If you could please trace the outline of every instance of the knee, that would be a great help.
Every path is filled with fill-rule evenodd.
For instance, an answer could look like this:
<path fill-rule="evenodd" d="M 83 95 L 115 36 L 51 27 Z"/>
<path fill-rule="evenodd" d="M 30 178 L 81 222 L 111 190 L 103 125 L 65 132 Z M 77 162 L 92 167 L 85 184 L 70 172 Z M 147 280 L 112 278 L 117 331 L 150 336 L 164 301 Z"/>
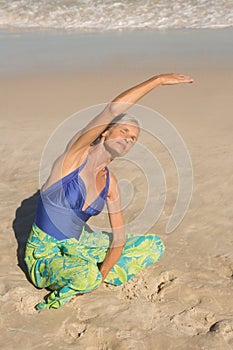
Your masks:
<path fill-rule="evenodd" d="M 145 239 L 149 240 L 150 242 L 150 251 L 152 255 L 155 259 L 155 261 L 161 260 L 160 259 L 163 255 L 165 250 L 165 246 L 162 240 L 159 236 L 152 234 L 151 235 L 150 233 L 145 235 Z"/>
<path fill-rule="evenodd" d="M 80 273 L 80 271 L 76 274 L 73 277 L 71 282 L 72 288 L 82 293 L 89 292 L 97 288 L 101 285 L 102 281 L 102 276 L 97 266 L 96 267 L 95 269 L 86 269 L 88 270 L 84 272 L 86 273 Z"/>
<path fill-rule="evenodd" d="M 160 251 L 160 257 L 162 257 L 162 254 L 163 256 L 165 250 L 165 246 L 164 243 L 160 237 L 156 236 L 155 235 L 156 244 L 156 248 L 157 246 L 159 253 Z"/>

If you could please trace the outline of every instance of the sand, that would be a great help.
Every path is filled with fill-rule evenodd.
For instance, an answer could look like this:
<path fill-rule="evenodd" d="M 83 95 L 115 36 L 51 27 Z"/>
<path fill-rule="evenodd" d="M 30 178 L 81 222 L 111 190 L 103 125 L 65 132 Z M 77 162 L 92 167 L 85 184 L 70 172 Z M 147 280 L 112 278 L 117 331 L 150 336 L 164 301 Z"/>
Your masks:
<path fill-rule="evenodd" d="M 165 229 L 177 196 L 177 175 L 172 161 L 166 149 L 149 139 L 145 140 L 162 165 L 167 181 L 167 197 L 164 209 L 158 221 L 153 224 L 150 231 L 157 234 L 164 240 L 166 251 L 161 261 L 145 270 L 123 286 L 115 287 L 104 285 L 94 292 L 78 297 L 58 310 L 37 312 L 33 307 L 47 294 L 46 290 L 36 289 L 27 279 L 22 269 L 22 251 L 35 212 L 39 165 L 43 149 L 52 132 L 61 122 L 80 109 L 109 100 L 123 90 L 152 75 L 169 69 L 166 64 L 147 59 L 136 72 L 130 66 L 130 61 L 125 61 L 124 71 L 119 64 L 113 71 L 110 63 L 91 72 L 75 70 L 36 74 L 36 71 L 20 74 L 2 75 L 0 90 L 1 148 L 0 189 L 1 193 L 0 252 L 0 304 L 1 318 L 0 349 L 48 349 L 113 350 L 135 349 L 152 350 L 175 349 L 179 350 L 206 349 L 231 349 L 233 345 L 233 313 L 232 192 L 232 102 L 233 75 L 229 56 L 218 61 L 201 62 L 201 55 L 194 57 L 190 68 L 178 59 L 173 65 L 181 72 L 183 63 L 185 71 L 195 79 L 195 84 L 176 87 L 162 87 L 145 97 L 140 104 L 157 110 L 175 126 L 184 139 L 192 160 L 194 175 L 192 200 L 183 222 L 170 234 L 166 234 Z M 140 207 L 140 202 L 125 211 L 126 222 Z M 133 182 L 142 197 L 141 178 L 136 173 Z M 116 171 L 122 176 L 127 176 L 127 169 L 122 173 L 115 165 Z M 97 224 L 106 219 L 99 217 Z"/>

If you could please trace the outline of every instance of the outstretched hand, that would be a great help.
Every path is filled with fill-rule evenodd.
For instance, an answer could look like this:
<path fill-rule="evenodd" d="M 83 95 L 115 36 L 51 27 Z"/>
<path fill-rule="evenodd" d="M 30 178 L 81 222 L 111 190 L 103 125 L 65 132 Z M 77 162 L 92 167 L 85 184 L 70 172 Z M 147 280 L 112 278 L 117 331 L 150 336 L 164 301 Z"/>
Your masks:
<path fill-rule="evenodd" d="M 171 85 L 183 83 L 193 83 L 194 80 L 188 76 L 186 75 L 177 74 L 173 73 L 170 73 L 166 74 L 161 74 L 158 76 L 161 85 Z"/>

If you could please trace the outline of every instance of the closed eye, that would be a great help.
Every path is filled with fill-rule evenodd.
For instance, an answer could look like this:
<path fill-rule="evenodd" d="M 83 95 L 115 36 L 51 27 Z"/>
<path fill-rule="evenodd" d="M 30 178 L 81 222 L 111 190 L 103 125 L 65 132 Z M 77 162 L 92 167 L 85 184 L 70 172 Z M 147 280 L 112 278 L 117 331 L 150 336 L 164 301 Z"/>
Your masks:
<path fill-rule="evenodd" d="M 138 139 L 134 136 L 132 137 L 131 138 L 131 139 L 134 144 L 137 140 Z"/>
<path fill-rule="evenodd" d="M 121 134 L 126 135 L 124 134 L 129 134 L 129 129 L 127 128 L 124 128 L 120 129 Z M 133 136 L 130 137 L 130 142 L 135 143 L 137 141 L 137 137 L 133 135 Z"/>

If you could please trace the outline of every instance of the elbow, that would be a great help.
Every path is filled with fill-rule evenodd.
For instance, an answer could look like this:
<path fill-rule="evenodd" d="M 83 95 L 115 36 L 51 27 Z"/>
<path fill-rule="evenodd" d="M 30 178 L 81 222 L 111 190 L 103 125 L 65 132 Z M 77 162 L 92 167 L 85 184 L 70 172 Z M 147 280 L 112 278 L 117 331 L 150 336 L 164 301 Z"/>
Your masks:
<path fill-rule="evenodd" d="M 114 118 L 116 117 L 127 110 L 132 106 L 132 103 L 131 103 L 127 101 L 123 101 L 119 99 L 120 100 L 116 99 L 109 104 L 107 108 L 108 108 L 109 112 L 113 117 Z"/>
<path fill-rule="evenodd" d="M 119 102 L 115 101 L 113 101 L 109 104 L 108 105 L 107 107 L 106 107 L 109 114 L 114 118 L 118 116 L 119 112 Z"/>
<path fill-rule="evenodd" d="M 122 239 L 114 239 L 112 242 L 111 247 L 114 248 L 120 248 L 118 249 L 122 248 L 123 249 L 126 244 L 126 239 L 124 238 L 120 238 Z"/>

